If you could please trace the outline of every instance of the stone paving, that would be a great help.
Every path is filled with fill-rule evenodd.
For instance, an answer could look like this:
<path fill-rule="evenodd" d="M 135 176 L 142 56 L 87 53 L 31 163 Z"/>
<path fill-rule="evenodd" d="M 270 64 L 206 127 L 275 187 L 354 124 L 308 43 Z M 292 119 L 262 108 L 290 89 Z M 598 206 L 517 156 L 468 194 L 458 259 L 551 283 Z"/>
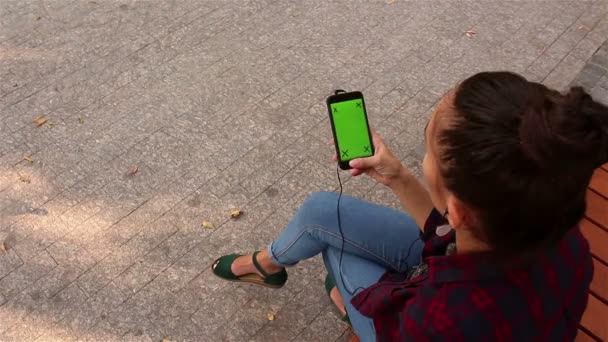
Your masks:
<path fill-rule="evenodd" d="M 212 259 L 224 253 L 262 248 L 280 231 L 299 204 L 313 191 L 337 189 L 324 97 L 336 88 L 364 91 L 371 122 L 406 164 L 419 174 L 419 145 L 429 112 L 441 95 L 458 80 L 480 70 L 509 69 L 562 90 L 576 77 L 608 35 L 608 3 L 597 1 L 308 1 L 286 0 L 219 1 L 86 1 L 82 0 L 24 1 L 5 0 L 0 5 L 0 271 L 0 341 L 158 341 L 165 338 L 177 341 L 342 341 L 350 335 L 323 292 L 323 263 L 316 257 L 290 270 L 290 282 L 280 291 L 222 282 L 208 271 Z M 345 192 L 397 208 L 397 200 L 385 189 L 364 178 L 345 178 Z M 607 92 L 605 75 L 592 86 L 594 93 Z M 230 210 L 236 208 L 245 211 L 239 220 L 230 220 Z M 203 228 L 202 221 L 212 222 L 214 228 Z M 39 126 L 33 122 L 37 118 L 47 119 Z"/>
<path fill-rule="evenodd" d="M 596 100 L 602 101 L 603 103 L 608 104 L 608 39 L 593 55 L 591 59 L 586 64 L 582 70 L 574 80 L 571 85 L 583 86 L 592 96 Z"/>

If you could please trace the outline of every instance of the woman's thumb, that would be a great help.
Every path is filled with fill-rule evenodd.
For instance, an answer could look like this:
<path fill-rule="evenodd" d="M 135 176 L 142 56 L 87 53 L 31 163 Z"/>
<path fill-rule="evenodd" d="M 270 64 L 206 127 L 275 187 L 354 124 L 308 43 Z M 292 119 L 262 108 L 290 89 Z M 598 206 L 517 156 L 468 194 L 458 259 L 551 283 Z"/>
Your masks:
<path fill-rule="evenodd" d="M 354 159 L 349 162 L 350 167 L 352 168 L 359 169 L 367 169 L 371 168 L 375 166 L 377 162 L 377 156 L 373 156 L 371 157 Z"/>

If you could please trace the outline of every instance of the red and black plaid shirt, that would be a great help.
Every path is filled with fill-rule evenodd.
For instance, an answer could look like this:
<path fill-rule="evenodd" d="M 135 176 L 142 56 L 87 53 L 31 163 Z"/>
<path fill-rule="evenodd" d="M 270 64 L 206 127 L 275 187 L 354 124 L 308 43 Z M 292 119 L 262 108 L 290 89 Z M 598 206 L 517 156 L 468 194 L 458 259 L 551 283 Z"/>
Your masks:
<path fill-rule="evenodd" d="M 435 234 L 436 226 L 446 223 L 437 211 L 433 211 L 427 220 L 421 239 L 425 242 L 423 253 L 424 262 L 428 265 L 428 272 L 408 280 L 401 274 L 388 272 L 377 283 L 366 289 L 353 298 L 352 303 L 362 314 L 373 319 L 378 341 L 564 341 L 573 339 L 587 303 L 587 293 L 593 273 L 592 263 L 588 244 L 577 227 L 573 227 L 561 241 L 555 252 L 538 256 L 533 262 L 520 267 L 501 271 L 488 255 L 479 254 L 473 255 L 445 255 L 447 245 L 455 240 L 454 231 L 442 237 Z"/>

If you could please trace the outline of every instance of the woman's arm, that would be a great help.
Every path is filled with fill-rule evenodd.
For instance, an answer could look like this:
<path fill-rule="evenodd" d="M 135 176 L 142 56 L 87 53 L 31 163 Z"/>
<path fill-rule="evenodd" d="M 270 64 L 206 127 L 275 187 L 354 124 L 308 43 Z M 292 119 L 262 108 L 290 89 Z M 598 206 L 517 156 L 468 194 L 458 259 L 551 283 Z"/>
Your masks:
<path fill-rule="evenodd" d="M 428 192 L 418 180 L 403 166 L 401 162 L 392 152 L 377 133 L 372 130 L 372 137 L 375 149 L 375 153 L 373 157 L 355 159 L 350 161 L 351 170 L 350 171 L 353 176 L 357 176 L 361 174 L 366 174 L 378 182 L 387 186 L 398 196 L 404 209 L 415 221 L 422 231 L 427 219 L 433 208 L 432 202 Z M 335 161 L 338 156 L 334 156 Z"/>
<path fill-rule="evenodd" d="M 426 221 L 434 207 L 428 192 L 422 184 L 418 181 L 414 175 L 409 172 L 406 168 L 402 166 L 398 177 L 393 180 L 388 186 L 398 197 L 403 208 L 415 221 L 422 231 Z"/>

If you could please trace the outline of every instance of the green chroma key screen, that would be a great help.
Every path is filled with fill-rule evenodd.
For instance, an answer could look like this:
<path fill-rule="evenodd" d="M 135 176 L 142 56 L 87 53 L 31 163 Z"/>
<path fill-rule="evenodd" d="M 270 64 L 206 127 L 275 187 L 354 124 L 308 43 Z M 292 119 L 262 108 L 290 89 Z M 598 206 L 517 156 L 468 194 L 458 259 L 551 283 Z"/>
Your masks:
<path fill-rule="evenodd" d="M 330 105 L 336 134 L 337 143 L 340 150 L 339 160 L 344 161 L 362 157 L 368 157 L 372 155 L 371 144 L 363 104 L 361 99 L 354 99 L 346 101 L 333 103 Z"/>

